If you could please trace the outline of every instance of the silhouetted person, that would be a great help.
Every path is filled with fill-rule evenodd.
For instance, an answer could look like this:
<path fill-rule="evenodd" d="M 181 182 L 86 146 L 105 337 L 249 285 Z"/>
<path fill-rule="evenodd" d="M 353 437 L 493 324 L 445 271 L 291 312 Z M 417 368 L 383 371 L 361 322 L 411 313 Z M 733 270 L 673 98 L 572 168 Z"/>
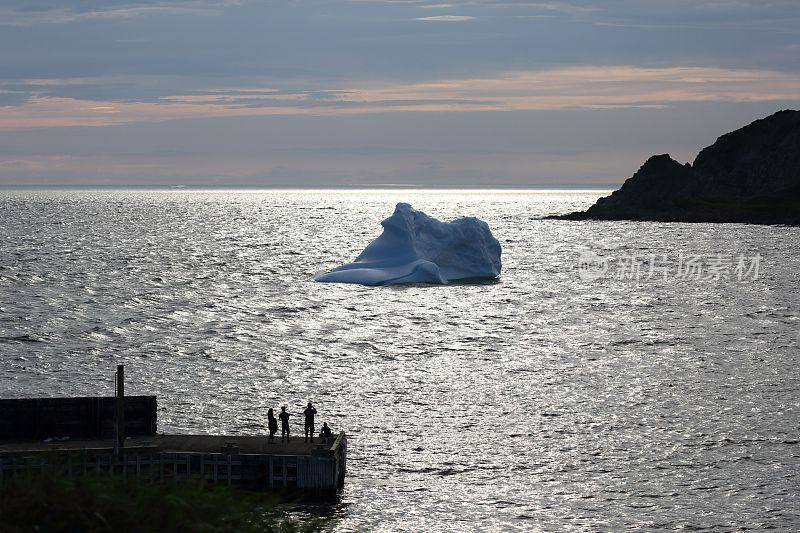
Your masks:
<path fill-rule="evenodd" d="M 332 437 L 332 432 L 330 428 L 327 424 L 328 423 L 323 423 L 323 426 L 320 433 L 320 437 L 322 438 L 323 443 L 327 443 Z"/>
<path fill-rule="evenodd" d="M 313 444 L 314 424 L 314 417 L 317 411 L 309 400 L 307 408 L 304 410 L 305 420 L 305 442 L 309 441 L 309 437 L 310 435 L 310 440 Z"/>
<path fill-rule="evenodd" d="M 268 418 L 269 442 L 274 442 L 274 436 L 277 431 L 278 427 L 277 420 L 275 416 L 274 417 L 274 412 L 272 408 L 268 408 L 268 414 L 267 412 Z"/>
<path fill-rule="evenodd" d="M 279 417 L 282 423 L 282 442 L 284 438 L 288 439 L 290 435 L 289 418 L 289 414 L 286 410 L 286 406 L 283 406 Z"/>

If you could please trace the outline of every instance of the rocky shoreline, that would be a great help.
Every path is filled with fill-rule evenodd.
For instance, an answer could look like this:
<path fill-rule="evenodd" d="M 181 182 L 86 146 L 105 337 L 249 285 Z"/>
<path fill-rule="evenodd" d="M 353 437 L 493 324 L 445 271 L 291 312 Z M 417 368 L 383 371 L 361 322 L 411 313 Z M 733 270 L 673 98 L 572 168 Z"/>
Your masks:
<path fill-rule="evenodd" d="M 712 145 L 702 150 L 693 163 L 680 164 L 667 154 L 653 156 L 620 188 L 609 196 L 601 198 L 587 210 L 553 217 L 564 220 L 627 220 L 673 222 L 729 222 L 734 223 L 800 225 L 800 111 L 784 110 L 721 137 Z"/>

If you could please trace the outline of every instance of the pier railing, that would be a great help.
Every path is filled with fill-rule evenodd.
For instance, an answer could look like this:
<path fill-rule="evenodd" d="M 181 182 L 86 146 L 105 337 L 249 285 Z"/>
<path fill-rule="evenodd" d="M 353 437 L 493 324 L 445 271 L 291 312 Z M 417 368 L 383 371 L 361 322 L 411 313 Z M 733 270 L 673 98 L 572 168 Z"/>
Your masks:
<path fill-rule="evenodd" d="M 160 451 L 157 446 L 128 447 L 121 456 L 115 456 L 113 448 L 91 448 L 0 451 L 0 483 L 19 476 L 47 473 L 70 476 L 112 476 L 154 482 L 165 482 L 181 480 L 201 480 L 208 483 L 233 485 L 251 490 L 294 489 L 311 492 L 334 492 L 343 485 L 346 469 L 347 439 L 342 431 L 330 446 L 319 446 L 312 449 L 310 455 L 260 454 L 239 453 L 234 449 L 227 453 L 185 452 Z"/>

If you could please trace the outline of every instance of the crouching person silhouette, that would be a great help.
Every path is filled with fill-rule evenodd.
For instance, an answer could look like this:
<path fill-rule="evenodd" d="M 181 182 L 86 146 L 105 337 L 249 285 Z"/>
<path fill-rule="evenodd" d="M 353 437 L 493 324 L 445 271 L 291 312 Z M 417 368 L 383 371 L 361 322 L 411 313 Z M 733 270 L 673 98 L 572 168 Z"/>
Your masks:
<path fill-rule="evenodd" d="M 327 423 L 323 423 L 323 426 L 321 430 L 320 435 L 322 442 L 327 444 L 332 438 L 333 434 L 331 429 L 328 425 Z"/>

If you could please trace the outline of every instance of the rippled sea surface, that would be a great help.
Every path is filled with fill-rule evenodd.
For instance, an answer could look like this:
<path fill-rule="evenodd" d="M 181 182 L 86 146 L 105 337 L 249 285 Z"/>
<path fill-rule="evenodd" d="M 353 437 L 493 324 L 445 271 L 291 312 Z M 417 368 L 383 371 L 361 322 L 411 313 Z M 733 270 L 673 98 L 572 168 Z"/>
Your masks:
<path fill-rule="evenodd" d="M 575 530 L 800 528 L 800 285 L 800 229 L 737 225 L 550 221 L 539 217 L 584 208 L 601 195 L 602 191 L 176 191 L 4 190 L 0 200 L 0 397 L 113 394 L 114 365 L 124 362 L 130 394 L 158 394 L 161 432 L 263 433 L 267 407 L 288 404 L 299 432 L 301 406 L 310 398 L 316 402 L 320 419 L 350 435 L 348 475 L 340 503 L 295 511 L 327 515 L 335 530 Z M 313 282 L 314 274 L 353 259 L 380 231 L 379 223 L 402 200 L 440 219 L 472 214 L 486 220 L 503 245 L 503 274 L 498 283 L 374 288 Z M 715 255 L 761 257 L 758 274 L 739 280 L 733 268 L 716 280 L 677 275 L 679 255 L 709 263 Z M 599 279 L 581 279 L 576 265 L 583 249 L 611 258 L 611 268 Z M 625 257 L 663 256 L 664 275 L 626 274 Z"/>

